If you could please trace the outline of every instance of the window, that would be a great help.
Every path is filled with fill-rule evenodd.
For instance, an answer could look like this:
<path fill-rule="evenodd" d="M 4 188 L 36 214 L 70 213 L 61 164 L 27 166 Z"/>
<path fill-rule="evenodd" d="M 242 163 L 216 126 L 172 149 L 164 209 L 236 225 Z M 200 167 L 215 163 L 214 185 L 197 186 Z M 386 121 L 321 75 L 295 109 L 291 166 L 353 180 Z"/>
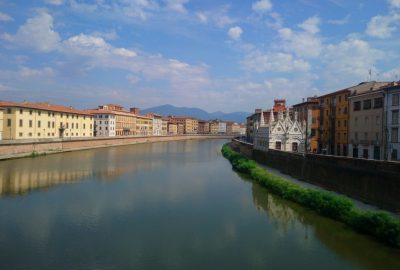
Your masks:
<path fill-rule="evenodd" d="M 344 109 L 343 113 L 346 114 L 347 114 L 348 110 L 347 111 L 347 107 L 344 107 Z"/>
<path fill-rule="evenodd" d="M 51 116 L 51 114 L 52 113 L 48 112 L 48 116 Z"/>
<path fill-rule="evenodd" d="M 21 109 L 19 110 L 20 114 L 23 114 L 23 109 Z"/>
<path fill-rule="evenodd" d="M 53 120 L 52 124 L 52 128 L 56 127 L 55 126 L 55 122 Z"/>
<path fill-rule="evenodd" d="M 315 124 L 316 122 L 316 118 L 314 116 L 312 119 L 312 123 Z"/>
<path fill-rule="evenodd" d="M 76 123 L 76 129 L 78 129 L 78 123 Z"/>
<path fill-rule="evenodd" d="M 40 116 L 41 115 L 41 111 L 38 111 L 38 115 Z"/>
<path fill-rule="evenodd" d="M 337 127 L 340 128 L 340 125 L 341 123 L 339 119 L 337 122 Z"/>
<path fill-rule="evenodd" d="M 298 143 L 297 142 L 293 142 L 292 145 L 292 150 L 293 152 L 297 152 L 298 150 Z"/>
<path fill-rule="evenodd" d="M 381 97 L 379 98 L 375 98 L 374 101 L 374 108 L 382 108 L 383 106 L 383 98 Z"/>
<path fill-rule="evenodd" d="M 399 94 L 393 94 L 392 97 L 392 106 L 398 106 L 399 104 Z"/>
<path fill-rule="evenodd" d="M 22 127 L 23 125 L 23 120 L 21 118 L 19 121 L 19 127 Z"/>
<path fill-rule="evenodd" d="M 27 135 L 30 137 L 32 137 L 32 132 L 31 132 Z"/>
<path fill-rule="evenodd" d="M 41 133 L 38 133 L 38 137 L 42 136 L 41 135 Z"/>
<path fill-rule="evenodd" d="M 360 111 L 361 107 L 361 102 L 359 101 L 355 102 L 353 104 L 353 110 L 356 111 Z"/>
<path fill-rule="evenodd" d="M 74 123 L 72 123 L 72 130 L 74 127 Z"/>
<path fill-rule="evenodd" d="M 347 120 L 344 120 L 344 127 L 347 127 Z"/>
<path fill-rule="evenodd" d="M 50 133 L 46 134 L 49 136 L 47 137 L 50 137 Z"/>
<path fill-rule="evenodd" d="M 41 121 L 39 119 L 38 124 L 38 128 L 42 127 L 41 126 Z"/>
<path fill-rule="evenodd" d="M 63 114 L 61 114 L 61 118 L 63 118 Z"/>
<path fill-rule="evenodd" d="M 83 129 L 87 128 L 86 127 L 86 124 L 83 124 Z"/>
<path fill-rule="evenodd" d="M 371 99 L 367 99 L 369 100 L 364 100 L 363 103 L 363 108 L 364 110 L 368 110 L 371 109 Z"/>
<path fill-rule="evenodd" d="M 52 127 L 51 126 L 51 122 L 49 120 L 48 122 L 48 128 Z"/>
<path fill-rule="evenodd" d="M 337 139 L 340 140 L 340 133 L 337 133 Z"/>
<path fill-rule="evenodd" d="M 7 114 L 11 114 L 12 112 L 11 108 L 7 108 Z"/>
<path fill-rule="evenodd" d="M 33 125 L 33 121 L 31 120 L 29 120 L 29 127 L 32 127 Z"/>
<path fill-rule="evenodd" d="M 23 133 L 21 131 L 19 134 L 19 137 L 23 137 Z"/>
<path fill-rule="evenodd" d="M 281 150 L 281 142 L 278 142 L 278 140 L 275 144 L 275 149 L 277 150 Z"/>
<path fill-rule="evenodd" d="M 311 129 L 311 137 L 317 136 L 316 135 L 316 129 Z"/>
<path fill-rule="evenodd" d="M 339 102 L 341 102 L 341 96 L 339 96 Z"/>
<path fill-rule="evenodd" d="M 395 142 L 394 143 L 398 142 L 398 128 L 392 128 L 391 131 L 391 142 Z"/>
<path fill-rule="evenodd" d="M 341 113 L 341 108 L 338 108 L 338 115 L 342 114 Z"/>
<path fill-rule="evenodd" d="M 391 160 L 397 160 L 398 159 L 397 150 L 398 149 L 393 149 L 392 152 L 391 156 Z"/>
<path fill-rule="evenodd" d="M 399 110 L 395 110 L 393 111 L 392 112 L 392 123 L 393 125 L 397 125 L 399 122 Z"/>
<path fill-rule="evenodd" d="M 67 121 L 66 126 L 67 130 L 69 127 L 69 123 Z"/>
<path fill-rule="evenodd" d="M 33 111 L 31 110 L 30 109 L 29 114 L 32 115 Z"/>
<path fill-rule="evenodd" d="M 11 119 L 7 119 L 7 127 L 11 127 Z"/>
<path fill-rule="evenodd" d="M 358 148 L 353 148 L 353 158 L 358 158 Z"/>
<path fill-rule="evenodd" d="M 368 159 L 369 156 L 368 149 L 363 149 L 363 158 Z"/>
<path fill-rule="evenodd" d="M 356 132 L 355 131 L 354 136 L 355 140 L 358 140 L 358 133 Z"/>

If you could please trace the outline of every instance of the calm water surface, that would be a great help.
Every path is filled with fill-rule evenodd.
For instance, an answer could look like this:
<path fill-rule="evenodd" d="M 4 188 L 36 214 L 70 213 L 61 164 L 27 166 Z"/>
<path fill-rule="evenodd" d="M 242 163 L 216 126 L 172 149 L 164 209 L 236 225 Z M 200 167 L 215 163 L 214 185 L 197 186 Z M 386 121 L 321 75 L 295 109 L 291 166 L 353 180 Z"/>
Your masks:
<path fill-rule="evenodd" d="M 386 247 L 370 238 L 356 233 L 341 224 L 319 216 L 308 210 L 269 194 L 266 190 L 232 172 L 229 162 L 219 154 L 224 140 L 202 140 L 161 143 L 106 148 L 0 162 L 0 269 L 216 269 L 400 269 L 400 251 Z"/>

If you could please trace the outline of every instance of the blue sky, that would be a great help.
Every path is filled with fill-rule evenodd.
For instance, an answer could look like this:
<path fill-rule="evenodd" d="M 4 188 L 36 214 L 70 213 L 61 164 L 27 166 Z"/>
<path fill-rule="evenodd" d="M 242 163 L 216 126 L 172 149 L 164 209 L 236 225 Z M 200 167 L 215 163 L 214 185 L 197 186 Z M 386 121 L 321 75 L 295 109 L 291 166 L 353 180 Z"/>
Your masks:
<path fill-rule="evenodd" d="M 370 68 L 372 80 L 391 81 L 400 80 L 400 0 L 287 0 L 220 1 L 216 0 L 64 0 L 20 1 L 0 0 L 0 99 L 20 101 L 24 100 L 43 101 L 74 106 L 80 108 L 90 108 L 105 103 L 117 103 L 127 107 L 136 106 L 144 108 L 168 103 L 179 106 L 199 107 L 209 111 L 252 111 L 256 108 L 270 108 L 274 98 L 286 98 L 289 104 L 297 104 L 304 97 L 323 94 L 368 80 Z"/>

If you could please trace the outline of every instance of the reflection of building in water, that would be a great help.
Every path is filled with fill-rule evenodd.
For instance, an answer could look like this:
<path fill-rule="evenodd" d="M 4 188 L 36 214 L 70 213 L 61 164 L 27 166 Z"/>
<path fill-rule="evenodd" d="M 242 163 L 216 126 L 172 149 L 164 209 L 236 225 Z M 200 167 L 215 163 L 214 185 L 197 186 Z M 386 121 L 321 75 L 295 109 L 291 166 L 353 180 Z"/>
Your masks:
<path fill-rule="evenodd" d="M 304 218 L 289 205 L 288 206 L 288 202 L 284 203 L 281 202 L 280 199 L 276 198 L 263 188 L 258 185 L 253 184 L 252 188 L 253 194 L 253 201 L 257 208 L 262 209 L 266 212 L 267 216 L 275 220 L 281 229 L 286 233 L 290 227 L 294 227 L 298 225 L 304 226 L 305 234 L 307 233 L 307 226 L 304 222 Z"/>
<path fill-rule="evenodd" d="M 127 174 L 133 175 L 134 172 L 141 171 L 151 171 L 156 169 L 164 164 L 165 154 L 162 148 L 162 144 L 150 144 L 146 145 L 138 145 L 127 147 L 121 147 L 97 149 L 85 151 L 57 154 L 33 159 L 29 158 L 4 161 L 0 163 L 0 196 L 9 195 L 22 195 L 31 191 L 50 188 L 52 186 L 62 184 L 78 182 L 90 177 L 101 181 L 116 180 Z"/>

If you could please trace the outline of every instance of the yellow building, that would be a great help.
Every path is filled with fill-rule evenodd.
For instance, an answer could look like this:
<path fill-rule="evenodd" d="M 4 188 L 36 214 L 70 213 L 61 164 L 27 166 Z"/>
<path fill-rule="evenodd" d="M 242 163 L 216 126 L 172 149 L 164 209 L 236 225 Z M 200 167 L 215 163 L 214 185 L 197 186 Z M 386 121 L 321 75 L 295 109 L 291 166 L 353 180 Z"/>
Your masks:
<path fill-rule="evenodd" d="M 216 121 L 212 121 L 210 124 L 210 133 L 213 134 L 218 134 L 219 132 L 219 122 Z"/>
<path fill-rule="evenodd" d="M 4 101 L 0 101 L 0 107 L 4 109 L 3 119 L 3 140 L 30 139 L 55 138 L 61 138 L 66 137 L 70 138 L 89 137 L 93 137 L 93 116 L 87 112 L 68 107 L 46 103 L 38 103 L 24 102 L 20 103 Z"/>
<path fill-rule="evenodd" d="M 3 110 L 4 109 L 0 108 L 0 140 L 2 140 L 3 126 Z"/>
<path fill-rule="evenodd" d="M 180 133 L 179 132 L 179 125 L 183 125 L 184 134 L 197 134 L 198 132 L 198 120 L 192 117 L 173 117 L 172 120 L 177 123 L 178 127 L 178 134 L 182 134 Z"/>
<path fill-rule="evenodd" d="M 171 123 L 168 123 L 168 135 L 177 135 L 178 133 L 178 129 L 177 124 L 173 123 L 169 122 Z"/>
<path fill-rule="evenodd" d="M 162 131 L 161 135 L 164 136 L 168 135 L 168 119 L 166 118 L 162 118 Z"/>
<path fill-rule="evenodd" d="M 152 136 L 153 134 L 153 119 L 150 117 L 143 116 L 139 115 L 136 115 L 136 135 L 143 136 Z"/>

